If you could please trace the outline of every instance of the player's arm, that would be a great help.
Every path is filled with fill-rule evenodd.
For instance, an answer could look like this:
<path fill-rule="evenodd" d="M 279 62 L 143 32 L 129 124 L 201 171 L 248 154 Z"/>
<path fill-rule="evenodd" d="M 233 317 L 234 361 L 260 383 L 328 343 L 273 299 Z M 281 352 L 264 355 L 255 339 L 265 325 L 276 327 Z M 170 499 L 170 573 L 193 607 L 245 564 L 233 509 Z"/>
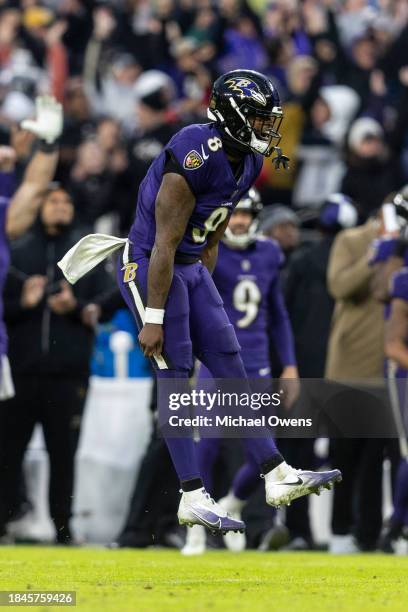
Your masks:
<path fill-rule="evenodd" d="M 229 222 L 229 217 L 224 222 L 220 224 L 215 231 L 208 233 L 207 244 L 203 250 L 201 256 L 202 261 L 212 275 L 215 268 L 217 262 L 218 252 L 218 246 L 219 242 L 223 235 Z"/>
<path fill-rule="evenodd" d="M 162 311 L 165 305 L 173 276 L 175 253 L 178 245 L 182 239 L 195 205 L 195 198 L 186 181 L 181 175 L 174 173 L 166 173 L 163 178 L 161 186 L 156 199 L 155 215 L 156 219 L 156 236 L 151 255 L 148 274 L 148 288 L 147 309 L 152 309 Z M 159 323 L 145 322 L 139 336 L 140 345 L 144 355 L 148 357 L 161 354 L 163 345 L 163 326 Z M 157 312 L 152 313 L 147 310 L 146 314 L 154 317 Z"/>
<path fill-rule="evenodd" d="M 9 238 L 13 239 L 23 234 L 34 222 L 39 210 L 43 194 L 54 176 L 58 160 L 58 150 L 55 144 L 56 140 L 60 135 L 62 130 L 62 106 L 50 97 L 41 97 L 36 100 L 36 120 L 27 120 L 22 122 L 22 128 L 32 132 L 40 139 L 40 148 L 34 155 L 27 167 L 21 184 L 12 199 L 8 208 L 6 223 L 6 232 Z"/>
<path fill-rule="evenodd" d="M 385 331 L 385 356 L 395 361 L 402 369 L 408 369 L 408 348 L 406 342 L 408 335 L 408 304 L 404 299 L 396 298 L 392 300 L 390 317 L 386 324 Z"/>

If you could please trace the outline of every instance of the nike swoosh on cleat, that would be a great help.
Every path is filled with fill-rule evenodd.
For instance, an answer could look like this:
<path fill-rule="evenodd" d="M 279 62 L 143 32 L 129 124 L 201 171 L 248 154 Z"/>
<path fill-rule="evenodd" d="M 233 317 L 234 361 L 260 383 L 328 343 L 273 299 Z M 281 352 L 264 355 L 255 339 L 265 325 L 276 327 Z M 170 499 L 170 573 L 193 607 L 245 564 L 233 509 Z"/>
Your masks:
<path fill-rule="evenodd" d="M 221 527 L 221 518 L 217 518 L 219 519 L 214 523 L 202 517 L 199 513 L 195 512 L 191 507 L 190 511 L 203 523 L 209 527 L 212 528 L 220 529 Z"/>
<path fill-rule="evenodd" d="M 304 484 L 301 478 L 299 476 L 298 479 L 296 482 L 279 482 L 273 483 L 276 485 L 294 486 L 296 486 Z"/>

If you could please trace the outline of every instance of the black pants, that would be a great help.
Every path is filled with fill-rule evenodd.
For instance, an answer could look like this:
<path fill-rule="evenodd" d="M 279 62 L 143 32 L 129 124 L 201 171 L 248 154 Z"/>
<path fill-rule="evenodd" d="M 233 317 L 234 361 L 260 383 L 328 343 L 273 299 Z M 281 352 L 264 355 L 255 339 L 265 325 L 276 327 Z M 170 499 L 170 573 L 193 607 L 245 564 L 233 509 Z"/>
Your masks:
<path fill-rule="evenodd" d="M 342 483 L 334 488 L 332 520 L 332 530 L 334 534 L 339 535 L 354 534 L 361 547 L 365 550 L 374 549 L 381 529 L 382 521 L 382 479 L 384 451 L 388 441 L 383 439 L 333 439 L 330 444 L 331 464 L 342 471 L 343 479 Z"/>
<path fill-rule="evenodd" d="M 42 425 L 50 463 L 49 507 L 51 516 L 57 530 L 57 541 L 64 542 L 70 538 L 69 524 L 73 491 L 74 469 L 74 457 L 78 442 L 80 423 L 88 385 L 88 377 L 48 376 L 14 376 L 16 394 L 14 398 L 5 402 L 0 402 L 1 422 L 3 430 L 0 442 L 0 533 L 9 519 L 16 505 L 23 457 L 37 422 Z"/>

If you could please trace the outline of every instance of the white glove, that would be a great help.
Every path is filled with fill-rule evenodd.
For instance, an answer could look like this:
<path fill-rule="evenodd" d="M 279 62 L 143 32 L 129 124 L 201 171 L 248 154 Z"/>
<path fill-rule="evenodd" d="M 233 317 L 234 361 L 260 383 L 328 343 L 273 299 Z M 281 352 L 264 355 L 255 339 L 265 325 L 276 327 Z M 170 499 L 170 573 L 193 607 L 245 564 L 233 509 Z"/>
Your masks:
<path fill-rule="evenodd" d="M 52 145 L 61 134 L 63 126 L 63 114 L 62 105 L 56 101 L 55 97 L 47 96 L 41 96 L 36 98 L 36 118 L 31 120 L 24 120 L 21 124 L 22 129 L 28 130 L 47 143 Z"/>

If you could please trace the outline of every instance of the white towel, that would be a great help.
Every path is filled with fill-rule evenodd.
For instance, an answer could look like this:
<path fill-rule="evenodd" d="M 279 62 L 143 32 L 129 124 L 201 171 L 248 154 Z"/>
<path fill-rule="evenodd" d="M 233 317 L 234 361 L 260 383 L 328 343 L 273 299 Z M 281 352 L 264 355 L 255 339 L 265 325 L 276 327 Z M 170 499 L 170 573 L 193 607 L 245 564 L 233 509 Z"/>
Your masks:
<path fill-rule="evenodd" d="M 57 264 L 63 272 L 67 280 L 72 284 L 74 284 L 87 273 L 109 256 L 120 248 L 124 247 L 129 240 L 103 234 L 89 234 L 83 238 L 71 248 Z"/>

